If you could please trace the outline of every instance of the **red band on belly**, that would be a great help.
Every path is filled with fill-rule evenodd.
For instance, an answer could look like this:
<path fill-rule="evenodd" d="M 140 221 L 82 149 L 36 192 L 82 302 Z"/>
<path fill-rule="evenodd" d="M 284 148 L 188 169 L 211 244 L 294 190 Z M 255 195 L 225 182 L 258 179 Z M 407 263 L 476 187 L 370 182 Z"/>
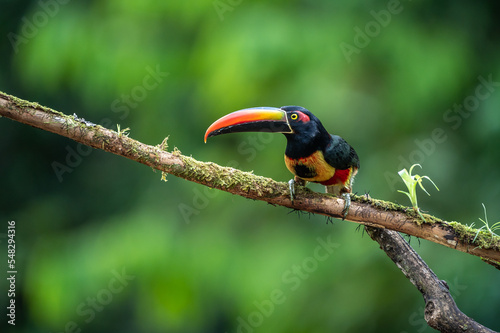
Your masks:
<path fill-rule="evenodd" d="M 337 169 L 335 172 L 334 176 L 328 180 L 320 183 L 321 184 L 326 186 L 331 185 L 335 185 L 340 184 L 344 185 L 347 181 L 349 178 L 351 174 L 351 169 L 347 169 L 341 170 Z"/>

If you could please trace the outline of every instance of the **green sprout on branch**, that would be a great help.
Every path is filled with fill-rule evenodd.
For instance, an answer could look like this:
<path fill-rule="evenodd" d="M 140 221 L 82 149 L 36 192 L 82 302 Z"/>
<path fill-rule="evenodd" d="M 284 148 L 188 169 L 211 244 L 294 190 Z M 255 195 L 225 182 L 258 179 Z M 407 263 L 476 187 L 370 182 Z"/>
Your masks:
<path fill-rule="evenodd" d="M 480 218 L 478 219 L 485 225 L 480 228 L 479 228 L 473 241 L 474 242 L 478 236 L 482 229 L 486 228 L 487 231 L 490 235 L 493 241 L 493 237 L 495 236 L 499 236 L 493 231 L 500 229 L 500 221 L 495 223 L 490 227 L 489 224 L 487 217 L 486 209 L 484 203 L 482 203 L 483 208 L 484 210 L 485 220 L 484 220 Z M 472 226 L 474 224 L 473 222 Z"/>
<path fill-rule="evenodd" d="M 398 192 L 406 194 L 409 198 L 412 204 L 414 211 L 419 214 L 419 215 L 425 223 L 426 221 L 422 214 L 418 206 L 416 188 L 417 183 L 422 190 L 430 196 L 426 189 L 423 187 L 422 182 L 423 179 L 428 179 L 435 187 L 439 192 L 439 189 L 433 181 L 427 176 L 412 175 L 413 167 L 418 166 L 422 168 L 420 164 L 415 164 L 411 166 L 409 173 L 406 168 L 398 172 L 398 173 L 407 187 L 409 192 L 398 190 Z"/>
<path fill-rule="evenodd" d="M 130 129 L 129 127 L 128 129 L 128 127 L 122 130 L 120 124 L 117 124 L 117 127 L 118 137 L 122 137 L 122 135 L 128 137 Z"/>

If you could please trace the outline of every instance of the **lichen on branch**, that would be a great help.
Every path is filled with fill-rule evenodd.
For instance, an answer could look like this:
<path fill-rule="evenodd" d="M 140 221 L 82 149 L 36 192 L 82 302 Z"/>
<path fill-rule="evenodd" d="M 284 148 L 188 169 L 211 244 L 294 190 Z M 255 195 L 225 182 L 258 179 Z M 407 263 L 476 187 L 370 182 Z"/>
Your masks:
<path fill-rule="evenodd" d="M 77 142 L 121 156 L 184 179 L 241 196 L 277 205 L 336 218 L 342 218 L 343 200 L 327 194 L 317 193 L 298 185 L 295 199 L 292 204 L 288 191 L 288 184 L 229 167 L 224 167 L 211 162 L 203 162 L 181 154 L 176 148 L 171 152 L 166 151 L 166 145 L 162 144 L 153 146 L 142 143 L 129 137 L 123 133 L 111 130 L 74 116 L 70 116 L 35 103 L 25 101 L 0 92 L 0 115 L 7 118 L 67 137 Z M 366 196 L 354 196 L 346 220 L 370 226 L 389 229 L 424 239 L 483 258 L 492 263 L 500 263 L 500 237 L 480 232 L 457 222 L 447 222 L 424 213 L 426 223 L 422 221 L 413 209 L 385 201 L 373 199 Z"/>

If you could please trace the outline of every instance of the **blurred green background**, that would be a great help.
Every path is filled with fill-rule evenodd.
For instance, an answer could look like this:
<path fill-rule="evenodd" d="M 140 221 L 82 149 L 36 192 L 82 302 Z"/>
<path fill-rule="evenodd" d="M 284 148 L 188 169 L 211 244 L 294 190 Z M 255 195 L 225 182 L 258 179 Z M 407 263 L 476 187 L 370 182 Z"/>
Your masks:
<path fill-rule="evenodd" d="M 184 154 L 284 181 L 292 178 L 283 162 L 285 137 L 275 134 L 239 134 L 217 137 L 204 144 L 203 135 L 210 122 L 234 110 L 255 106 L 302 105 L 316 114 L 328 130 L 345 138 L 357 150 L 362 164 L 353 191 L 409 205 L 396 171 L 415 163 L 423 164 L 418 173 L 430 176 L 441 191 L 428 187 L 432 197 L 419 193 L 421 208 L 444 219 L 479 225 L 484 202 L 491 222 L 500 220 L 498 164 L 500 160 L 500 3 L 496 1 L 278 1 L 104 1 L 3 1 L 0 16 L 0 90 L 115 129 L 129 127 L 131 137 L 155 146 L 168 136 L 169 148 L 178 147 Z M 120 157 L 84 147 L 70 140 L 4 118 L 0 120 L 0 236 L 3 268 L 6 261 L 7 221 L 16 221 L 17 266 L 16 327 L 7 325 L 5 314 L 0 324 L 2 332 L 432 332 L 423 319 L 423 298 L 371 239 L 352 223 L 301 214 L 213 190 L 170 176 L 162 183 L 160 173 Z M 450 285 L 451 292 L 462 311 L 492 329 L 500 330 L 500 301 L 499 272 L 470 255 L 413 238 L 411 243 L 436 273 Z M 0 281 L 0 305 L 6 312 L 8 281 Z M 313 190 L 322 191 L 322 186 L 310 185 Z"/>

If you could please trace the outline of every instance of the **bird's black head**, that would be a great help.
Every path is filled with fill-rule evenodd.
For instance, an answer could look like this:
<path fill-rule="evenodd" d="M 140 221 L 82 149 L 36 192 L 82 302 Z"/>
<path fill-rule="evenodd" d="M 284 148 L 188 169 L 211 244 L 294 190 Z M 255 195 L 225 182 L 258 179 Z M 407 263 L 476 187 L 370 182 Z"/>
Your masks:
<path fill-rule="evenodd" d="M 298 135 L 314 136 L 323 132 L 327 133 L 322 124 L 321 121 L 308 110 L 306 108 L 299 106 L 284 106 L 280 108 L 280 109 L 286 112 L 287 118 L 289 125 L 293 132 L 294 133 L 285 133 L 286 136 L 290 135 L 291 136 L 295 134 Z"/>
<path fill-rule="evenodd" d="M 287 156 L 292 157 L 296 155 L 300 157 L 304 156 L 308 156 L 308 154 L 325 147 L 330 141 L 330 136 L 318 118 L 308 110 L 299 106 L 283 106 L 280 109 L 286 112 L 287 117 L 292 133 L 284 133 L 288 142 L 286 152 Z"/>

